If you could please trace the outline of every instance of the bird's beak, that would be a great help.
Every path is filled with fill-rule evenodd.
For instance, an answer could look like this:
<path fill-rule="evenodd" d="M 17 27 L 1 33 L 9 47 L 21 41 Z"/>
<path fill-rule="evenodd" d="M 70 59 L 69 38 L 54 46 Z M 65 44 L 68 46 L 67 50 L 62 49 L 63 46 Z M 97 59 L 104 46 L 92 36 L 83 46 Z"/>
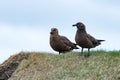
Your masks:
<path fill-rule="evenodd" d="M 50 32 L 50 34 L 53 34 L 53 32 Z"/>
<path fill-rule="evenodd" d="M 71 25 L 74 27 L 77 25 L 75 24 Z"/>

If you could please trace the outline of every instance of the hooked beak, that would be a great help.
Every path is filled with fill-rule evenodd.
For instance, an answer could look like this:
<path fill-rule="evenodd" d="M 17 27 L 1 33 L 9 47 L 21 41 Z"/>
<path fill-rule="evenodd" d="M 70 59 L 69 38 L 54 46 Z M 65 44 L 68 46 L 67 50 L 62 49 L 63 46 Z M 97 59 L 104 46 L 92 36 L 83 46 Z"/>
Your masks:
<path fill-rule="evenodd" d="M 53 32 L 50 32 L 50 34 L 53 34 Z"/>
<path fill-rule="evenodd" d="M 75 24 L 71 25 L 74 27 L 77 25 Z"/>

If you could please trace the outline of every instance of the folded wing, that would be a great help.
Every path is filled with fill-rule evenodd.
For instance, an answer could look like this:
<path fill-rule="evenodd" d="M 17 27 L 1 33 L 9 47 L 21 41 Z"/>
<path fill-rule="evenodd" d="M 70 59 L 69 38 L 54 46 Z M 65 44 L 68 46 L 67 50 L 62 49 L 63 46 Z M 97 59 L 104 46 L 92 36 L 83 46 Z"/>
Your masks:
<path fill-rule="evenodd" d="M 96 39 L 92 36 L 89 34 L 87 34 L 87 36 L 92 43 L 93 43 L 94 47 L 100 45 L 102 41 L 106 41 L 104 40 L 100 40 Z"/>
<path fill-rule="evenodd" d="M 61 36 L 61 38 L 64 43 L 65 44 L 70 47 L 72 48 L 70 49 L 79 49 L 76 45 L 76 44 L 71 42 L 67 37 L 63 36 Z"/>

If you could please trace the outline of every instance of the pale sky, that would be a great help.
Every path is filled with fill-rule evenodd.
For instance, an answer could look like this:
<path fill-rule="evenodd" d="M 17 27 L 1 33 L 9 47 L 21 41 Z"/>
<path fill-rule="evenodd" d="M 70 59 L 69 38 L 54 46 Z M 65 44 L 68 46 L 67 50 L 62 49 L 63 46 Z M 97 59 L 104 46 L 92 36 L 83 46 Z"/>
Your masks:
<path fill-rule="evenodd" d="M 105 39 L 106 41 L 102 43 L 103 44 L 93 49 L 90 50 L 97 50 L 101 49 L 110 51 L 113 50 L 120 50 L 120 46 L 119 44 L 120 38 L 119 33 L 120 35 L 120 1 L 118 0 L 0 0 L 0 63 L 1 63 L 8 58 L 8 57 L 21 51 L 32 51 L 43 52 L 58 53 L 54 51 L 53 51 L 49 45 L 50 28 L 54 27 L 58 28 L 60 34 L 66 36 L 73 42 L 75 42 L 74 38 L 77 29 L 72 27 L 72 25 L 78 22 L 82 22 L 86 25 L 86 29 L 88 33 L 94 36 L 95 38 L 100 39 Z M 82 50 L 78 50 L 76 51 L 80 51 Z"/>

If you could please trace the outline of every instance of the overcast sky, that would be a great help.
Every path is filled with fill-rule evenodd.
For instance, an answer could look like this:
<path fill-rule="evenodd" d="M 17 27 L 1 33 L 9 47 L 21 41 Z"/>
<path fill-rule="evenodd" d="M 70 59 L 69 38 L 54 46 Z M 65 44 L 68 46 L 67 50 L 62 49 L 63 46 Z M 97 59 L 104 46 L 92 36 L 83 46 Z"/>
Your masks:
<path fill-rule="evenodd" d="M 53 51 L 49 45 L 49 36 L 50 30 L 53 26 L 59 29 L 59 33 L 62 35 L 66 36 L 73 42 L 75 42 L 74 38 L 77 29 L 72 27 L 72 25 L 78 22 L 83 22 L 86 26 L 87 32 L 95 37 L 95 38 L 100 39 L 105 39 L 106 41 L 102 43 L 103 44 L 91 50 L 102 49 L 110 51 L 108 50 L 120 50 L 120 35 L 119 37 L 120 31 L 120 1 L 118 0 L 0 0 L 0 63 L 1 63 L 10 56 L 14 54 L 18 53 L 21 51 L 33 51 L 46 52 L 55 53 L 57 52 Z"/>

